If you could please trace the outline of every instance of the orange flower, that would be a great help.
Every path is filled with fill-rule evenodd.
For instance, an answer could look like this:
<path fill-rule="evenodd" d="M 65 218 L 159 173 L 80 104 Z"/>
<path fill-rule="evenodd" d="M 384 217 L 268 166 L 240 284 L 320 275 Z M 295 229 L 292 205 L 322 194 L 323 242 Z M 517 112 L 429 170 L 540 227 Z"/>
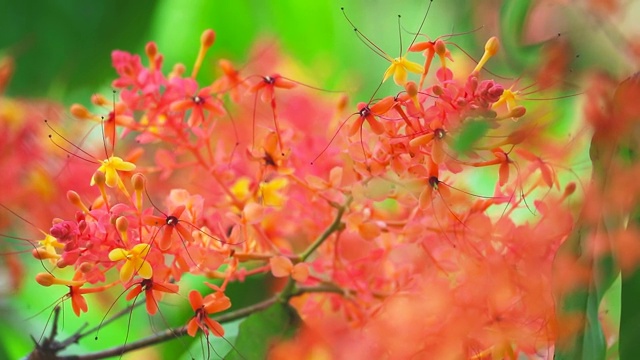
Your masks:
<path fill-rule="evenodd" d="M 201 294 L 196 290 L 192 290 L 189 294 L 189 299 L 192 309 L 196 312 L 187 325 L 187 332 L 190 336 L 194 337 L 199 327 L 207 337 L 210 331 L 216 336 L 221 337 L 224 335 L 224 328 L 216 321 L 208 317 L 208 315 L 226 310 L 231 306 L 230 299 L 219 292 L 211 294 L 203 298 Z"/>

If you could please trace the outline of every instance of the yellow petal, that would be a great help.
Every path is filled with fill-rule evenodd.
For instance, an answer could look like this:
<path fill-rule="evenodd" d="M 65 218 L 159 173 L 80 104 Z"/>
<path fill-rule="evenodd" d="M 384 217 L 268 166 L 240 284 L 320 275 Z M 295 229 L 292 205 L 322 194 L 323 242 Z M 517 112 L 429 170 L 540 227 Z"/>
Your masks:
<path fill-rule="evenodd" d="M 136 166 L 133 163 L 122 160 L 121 158 L 113 156 L 109 158 L 109 161 L 114 169 L 124 171 L 131 171 L 135 170 Z"/>
<path fill-rule="evenodd" d="M 115 169 L 111 167 L 108 167 L 105 172 L 105 177 L 106 181 L 105 182 L 108 187 L 114 187 L 117 185 L 119 177 Z"/>
<path fill-rule="evenodd" d="M 124 265 L 122 267 L 120 271 L 120 280 L 123 282 L 128 282 L 133 276 L 134 268 L 133 264 L 134 265 L 132 261 L 126 261 Z"/>
<path fill-rule="evenodd" d="M 134 264 L 134 268 L 137 274 L 141 277 L 145 279 L 149 279 L 153 276 L 153 271 L 151 265 L 146 261 L 141 259 L 137 259 L 132 263 Z"/>
<path fill-rule="evenodd" d="M 141 257 L 145 257 L 148 253 L 150 249 L 150 248 L 149 244 L 144 243 L 142 244 L 138 244 L 133 247 L 131 251 L 131 253 L 135 254 L 137 256 Z"/>
<path fill-rule="evenodd" d="M 392 62 L 392 63 L 386 71 L 385 71 L 383 79 L 383 82 L 387 80 L 390 76 L 394 74 L 396 70 L 396 66 L 397 66 L 395 62 Z"/>
<path fill-rule="evenodd" d="M 403 65 L 406 70 L 417 74 L 422 74 L 424 71 L 424 67 L 421 65 L 415 62 L 407 60 L 403 58 Z"/>
<path fill-rule="evenodd" d="M 394 75 L 394 81 L 397 85 L 404 86 L 407 80 L 407 74 L 408 76 L 406 69 L 402 66 L 397 66 Z"/>
<path fill-rule="evenodd" d="M 116 248 L 116 249 L 111 250 L 108 256 L 111 261 L 117 261 L 122 260 L 126 258 L 128 254 L 128 251 L 124 249 L 120 248 Z"/>

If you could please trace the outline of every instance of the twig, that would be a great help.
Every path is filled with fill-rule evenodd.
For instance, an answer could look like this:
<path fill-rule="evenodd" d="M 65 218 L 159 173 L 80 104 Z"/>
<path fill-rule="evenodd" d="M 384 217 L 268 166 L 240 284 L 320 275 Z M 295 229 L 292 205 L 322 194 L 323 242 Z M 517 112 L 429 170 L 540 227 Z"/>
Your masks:
<path fill-rule="evenodd" d="M 176 328 L 168 329 L 147 338 L 143 339 L 124 345 L 89 354 L 83 355 L 64 356 L 57 359 L 61 360 L 95 360 L 107 358 L 113 356 L 120 356 L 121 354 L 173 339 L 187 334 L 187 330 L 186 326 L 181 326 Z M 213 318 L 213 320 L 223 323 L 229 322 L 243 318 L 253 313 L 267 308 L 278 300 L 275 296 L 262 302 L 234 311 Z"/>

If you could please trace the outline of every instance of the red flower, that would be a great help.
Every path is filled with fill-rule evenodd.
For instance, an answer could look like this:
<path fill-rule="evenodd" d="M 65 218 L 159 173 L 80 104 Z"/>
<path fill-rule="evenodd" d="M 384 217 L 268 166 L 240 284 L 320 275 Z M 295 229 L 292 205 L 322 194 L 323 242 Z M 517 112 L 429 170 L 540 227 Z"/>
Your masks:
<path fill-rule="evenodd" d="M 187 332 L 190 336 L 194 337 L 199 327 L 207 337 L 210 331 L 216 336 L 222 337 L 224 334 L 224 328 L 216 321 L 208 317 L 211 314 L 226 310 L 231 306 L 230 299 L 218 291 L 203 298 L 197 290 L 192 290 L 189 294 L 189 298 L 192 309 L 196 312 L 187 325 Z"/>

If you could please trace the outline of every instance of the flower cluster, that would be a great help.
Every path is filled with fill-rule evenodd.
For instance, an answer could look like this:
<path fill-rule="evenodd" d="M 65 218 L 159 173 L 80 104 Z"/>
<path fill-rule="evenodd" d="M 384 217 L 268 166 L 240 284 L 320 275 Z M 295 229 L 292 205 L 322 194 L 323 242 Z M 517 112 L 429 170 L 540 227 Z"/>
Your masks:
<path fill-rule="evenodd" d="M 490 38 L 475 69 L 459 66 L 446 38 L 414 43 L 408 50 L 424 55 L 424 66 L 403 57 L 394 59 L 381 79 L 397 83 L 398 92 L 367 103 L 360 102 L 351 116 L 344 115 L 344 99 L 335 100 L 275 71 L 281 61 L 273 49 L 259 50 L 260 62 L 241 66 L 220 58 L 218 79 L 196 80 L 206 54 L 216 37 L 210 29 L 201 36 L 201 48 L 190 74 L 181 63 L 164 72 L 162 55 L 154 42 L 146 45 L 146 58 L 115 50 L 111 56 L 118 76 L 113 82 L 121 97 L 115 104 L 95 95 L 92 103 L 114 108 L 104 120 L 78 104 L 70 111 L 79 119 L 100 121 L 104 129 L 105 155 L 96 159 L 93 173 L 71 185 L 66 198 L 76 209 L 75 215 L 58 215 L 47 235 L 51 242 L 38 244 L 37 259 L 51 259 L 55 268 L 74 268 L 72 280 L 57 277 L 53 269 L 36 276 L 40 285 L 66 285 L 76 316 L 91 309 L 84 295 L 98 293 L 115 286 L 126 289 L 128 302 L 143 295 L 149 315 L 158 313 L 158 302 L 164 294 L 187 294 L 195 315 L 184 321 L 188 334 L 224 335 L 224 328 L 209 315 L 228 309 L 234 301 L 225 295 L 228 283 L 266 272 L 289 280 L 279 296 L 293 305 L 307 325 L 293 342 L 284 342 L 271 349 L 274 358 L 302 358 L 316 353 L 342 357 L 514 358 L 550 350 L 560 335 L 555 319 L 551 266 L 559 246 L 571 231 L 574 219 L 565 202 L 577 186 L 560 182 L 555 165 L 571 154 L 549 144 L 545 117 L 527 110 L 515 85 L 487 78 L 482 67 L 500 50 L 498 38 Z M 489 195 L 474 187 L 471 179 L 479 168 L 487 168 L 495 183 Z M 215 292 L 204 296 L 180 281 L 187 273 L 204 279 Z"/>

